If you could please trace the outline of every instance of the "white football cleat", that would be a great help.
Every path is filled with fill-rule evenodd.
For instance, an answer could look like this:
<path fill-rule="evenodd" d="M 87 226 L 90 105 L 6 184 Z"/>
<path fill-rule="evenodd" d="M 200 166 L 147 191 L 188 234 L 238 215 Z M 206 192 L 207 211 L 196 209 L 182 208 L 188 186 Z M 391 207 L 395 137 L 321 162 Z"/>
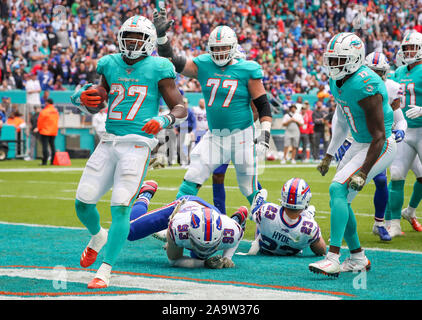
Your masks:
<path fill-rule="evenodd" d="M 354 272 L 369 271 L 371 266 L 370 262 L 365 255 L 363 251 L 361 252 L 356 254 L 352 254 L 347 258 L 345 260 L 341 265 L 340 268 L 340 272 Z"/>
<path fill-rule="evenodd" d="M 309 264 L 309 270 L 314 273 L 323 274 L 328 276 L 337 277 L 339 276 L 340 270 L 339 256 L 340 255 L 329 252 L 328 253 L 324 259 L 314 263 Z"/>
<path fill-rule="evenodd" d="M 402 232 L 400 223 L 400 219 L 392 219 L 389 227 L 387 230 L 391 238 L 398 236 L 403 236 L 404 234 L 404 232 Z"/>

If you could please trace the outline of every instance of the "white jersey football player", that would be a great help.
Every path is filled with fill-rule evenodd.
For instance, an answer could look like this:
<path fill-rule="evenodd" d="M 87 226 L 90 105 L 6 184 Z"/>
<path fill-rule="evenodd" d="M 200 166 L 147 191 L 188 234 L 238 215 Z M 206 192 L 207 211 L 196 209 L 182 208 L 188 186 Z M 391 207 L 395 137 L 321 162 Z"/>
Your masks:
<path fill-rule="evenodd" d="M 324 255 L 326 252 L 326 245 L 321 233 L 320 227 L 314 218 L 315 208 L 309 205 L 312 196 L 309 186 L 304 179 L 296 178 L 292 178 L 284 184 L 281 193 L 281 200 L 279 205 L 265 201 L 266 195 L 266 190 L 262 189 L 256 196 L 251 209 L 252 214 L 251 218 L 257 223 L 257 233 L 256 237 L 247 255 L 253 255 L 259 252 L 265 254 L 285 256 L 298 254 L 308 247 L 317 255 Z"/>
<path fill-rule="evenodd" d="M 177 267 L 193 268 L 204 267 L 214 269 L 227 268 L 231 268 L 235 266 L 232 258 L 243 236 L 244 231 L 240 224 L 234 219 L 220 213 L 211 207 L 206 205 L 200 201 L 188 201 L 183 204 L 175 215 L 170 217 L 167 233 L 167 244 L 166 249 L 168 258 L 171 265 Z M 184 249 L 190 250 L 193 257 L 183 256 Z M 241 220 L 246 219 L 248 209 L 244 208 L 245 212 Z M 222 255 L 214 255 L 218 250 L 223 250 Z"/>
<path fill-rule="evenodd" d="M 195 144 L 197 144 L 200 140 L 203 135 L 207 132 L 208 128 L 207 116 L 206 115 L 205 101 L 202 97 L 198 102 L 198 106 L 193 107 L 192 110 L 195 116 L 196 120 L 195 140 Z"/>

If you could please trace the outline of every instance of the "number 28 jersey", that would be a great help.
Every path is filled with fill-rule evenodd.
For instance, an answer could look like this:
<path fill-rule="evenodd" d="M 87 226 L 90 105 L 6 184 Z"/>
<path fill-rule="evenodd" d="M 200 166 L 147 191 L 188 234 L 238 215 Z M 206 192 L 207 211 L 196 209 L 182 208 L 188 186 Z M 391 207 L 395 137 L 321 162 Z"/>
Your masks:
<path fill-rule="evenodd" d="M 257 62 L 241 59 L 233 64 L 222 67 L 217 66 L 212 60 L 210 54 L 202 54 L 192 60 L 198 66 L 198 80 L 200 84 L 206 104 L 206 111 L 209 130 L 222 130 L 227 129 L 231 131 L 236 130 L 243 130 L 252 125 L 253 125 L 253 113 L 250 105 L 251 101 L 251 96 L 249 92 L 248 85 L 250 79 L 263 79 L 263 72 L 261 67 Z"/>
<path fill-rule="evenodd" d="M 140 130 L 148 119 L 158 115 L 159 109 L 159 100 L 161 96 L 158 86 L 159 81 L 166 78 L 175 78 L 176 76 L 173 65 L 168 59 L 154 56 L 148 56 L 142 60 L 132 65 L 126 64 L 123 59 L 121 53 L 106 55 L 97 61 L 97 73 L 103 75 L 110 88 L 108 99 L 108 110 L 106 124 L 106 131 L 119 136 L 130 134 L 135 134 L 147 137 L 153 137 Z"/>
<path fill-rule="evenodd" d="M 321 237 L 321 232 L 319 227 L 312 215 L 305 209 L 294 224 L 289 224 L 285 218 L 284 208 L 278 205 L 271 203 L 264 203 L 253 215 L 253 220 L 257 223 L 259 232 L 258 239 L 261 252 L 276 255 L 296 255 L 316 241 Z"/>

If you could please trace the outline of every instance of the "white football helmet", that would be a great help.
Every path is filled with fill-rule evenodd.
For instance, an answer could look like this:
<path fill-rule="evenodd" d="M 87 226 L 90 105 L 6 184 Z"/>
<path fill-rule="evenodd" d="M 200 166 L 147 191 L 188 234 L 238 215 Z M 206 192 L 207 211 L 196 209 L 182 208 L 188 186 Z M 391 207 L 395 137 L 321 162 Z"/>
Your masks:
<path fill-rule="evenodd" d="M 241 45 L 238 44 L 237 47 L 237 49 L 234 56 L 235 59 L 246 59 L 246 53 L 244 49 L 243 49 Z"/>
<path fill-rule="evenodd" d="M 222 240 L 223 235 L 222 224 L 222 220 L 218 212 L 208 207 L 197 207 L 191 211 L 191 219 L 189 229 L 189 238 L 193 252 L 200 258 L 204 260 L 216 252 Z"/>
<path fill-rule="evenodd" d="M 280 206 L 291 209 L 306 209 L 308 206 L 312 196 L 309 185 L 307 184 L 305 180 L 298 178 L 292 178 L 286 182 L 283 186 L 281 193 L 281 197 Z"/>
<path fill-rule="evenodd" d="M 383 53 L 379 52 L 371 52 L 365 59 L 365 65 L 369 67 L 371 69 L 375 71 L 381 71 L 382 73 L 382 78 L 385 80 L 386 75 L 390 68 L 389 62 L 387 58 Z"/>
<path fill-rule="evenodd" d="M 234 58 L 237 48 L 238 43 L 236 34 L 231 28 L 227 26 L 222 25 L 215 28 L 211 33 L 209 37 L 208 44 L 208 49 L 212 59 L 219 67 L 224 66 L 230 62 Z M 219 51 L 219 47 L 228 47 L 228 49 L 223 51 Z"/>
<path fill-rule="evenodd" d="M 402 49 L 399 49 L 396 55 L 396 66 L 399 67 L 405 65 L 403 53 Z"/>
<path fill-rule="evenodd" d="M 355 72 L 363 65 L 365 57 L 365 46 L 363 41 L 356 35 L 354 33 L 344 32 L 336 35 L 330 40 L 323 56 L 323 64 L 328 69 L 329 77 L 334 80 L 339 80 L 350 74 Z"/>
<path fill-rule="evenodd" d="M 125 21 L 121 27 L 119 31 L 117 36 L 119 45 L 120 52 L 125 56 L 130 59 L 136 59 L 142 56 L 147 56 L 151 55 L 155 48 L 157 36 L 155 27 L 152 22 L 148 19 L 142 16 L 133 16 Z M 129 38 L 128 35 L 130 33 L 137 33 L 141 36 L 138 38 Z"/>
<path fill-rule="evenodd" d="M 400 47 L 403 53 L 403 60 L 405 64 L 409 65 L 422 60 L 422 34 L 416 31 L 409 31 L 411 32 L 406 33 L 403 39 Z M 415 48 L 411 49 L 407 46 L 412 46 Z"/>

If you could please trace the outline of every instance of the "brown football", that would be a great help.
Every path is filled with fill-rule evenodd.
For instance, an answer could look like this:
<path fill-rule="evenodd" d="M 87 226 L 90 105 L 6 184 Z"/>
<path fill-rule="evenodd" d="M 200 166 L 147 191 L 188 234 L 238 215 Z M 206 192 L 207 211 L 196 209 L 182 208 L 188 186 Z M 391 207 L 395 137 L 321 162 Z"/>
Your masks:
<path fill-rule="evenodd" d="M 95 89 L 97 92 L 98 93 L 94 95 L 97 95 L 101 97 L 101 102 L 99 106 L 100 107 L 95 108 L 91 107 L 86 107 L 88 111 L 92 114 L 98 113 L 100 110 L 106 107 L 107 107 L 108 94 L 104 87 L 100 85 L 94 85 L 89 88 L 90 89 Z"/>

